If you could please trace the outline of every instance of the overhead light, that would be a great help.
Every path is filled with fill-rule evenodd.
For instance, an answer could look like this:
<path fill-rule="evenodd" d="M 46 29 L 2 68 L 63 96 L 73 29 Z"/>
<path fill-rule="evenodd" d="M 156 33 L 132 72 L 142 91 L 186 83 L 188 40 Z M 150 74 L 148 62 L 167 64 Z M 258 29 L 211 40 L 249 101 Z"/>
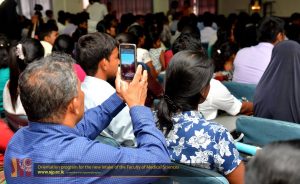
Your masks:
<path fill-rule="evenodd" d="M 252 11 L 259 11 L 261 8 L 259 0 L 255 0 L 254 4 L 251 6 Z"/>

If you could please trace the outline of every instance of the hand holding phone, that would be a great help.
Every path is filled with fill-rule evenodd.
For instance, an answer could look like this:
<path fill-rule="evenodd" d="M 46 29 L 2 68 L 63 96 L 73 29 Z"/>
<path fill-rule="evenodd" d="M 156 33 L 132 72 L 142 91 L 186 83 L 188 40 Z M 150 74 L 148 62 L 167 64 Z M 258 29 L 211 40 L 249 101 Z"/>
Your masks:
<path fill-rule="evenodd" d="M 142 66 L 140 65 L 139 65 L 132 81 L 126 81 L 121 79 L 121 77 L 120 66 L 118 69 L 115 83 L 116 85 L 116 91 L 119 97 L 120 97 L 126 102 L 129 107 L 144 105 L 146 100 L 147 94 L 148 79 L 147 70 L 142 70 Z"/>
<path fill-rule="evenodd" d="M 120 60 L 121 66 L 121 78 L 124 80 L 132 80 L 136 71 L 137 64 L 136 57 L 136 45 L 134 44 L 123 43 L 119 45 Z"/>

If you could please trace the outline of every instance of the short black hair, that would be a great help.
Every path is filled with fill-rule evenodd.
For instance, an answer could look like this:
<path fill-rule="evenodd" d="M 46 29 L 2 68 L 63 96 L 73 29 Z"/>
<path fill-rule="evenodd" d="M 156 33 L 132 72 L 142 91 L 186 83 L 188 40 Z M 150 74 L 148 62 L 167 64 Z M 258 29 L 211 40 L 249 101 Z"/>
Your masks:
<path fill-rule="evenodd" d="M 200 31 L 196 25 L 188 25 L 184 26 L 184 27 L 181 32 L 181 34 L 187 33 L 190 34 L 195 38 L 199 40 L 200 43 L 201 41 L 201 35 Z"/>
<path fill-rule="evenodd" d="M 46 10 L 45 13 L 48 17 L 51 16 L 53 16 L 53 11 L 51 10 Z"/>
<path fill-rule="evenodd" d="M 128 32 L 129 33 L 134 35 L 137 39 L 136 38 L 136 43 L 134 44 L 138 45 L 138 42 L 139 38 L 143 37 L 144 35 L 145 37 L 145 31 L 143 27 L 139 25 L 136 25 L 129 27 Z"/>
<path fill-rule="evenodd" d="M 75 44 L 72 38 L 68 35 L 62 34 L 64 35 L 59 35 L 56 39 L 53 46 L 52 51 L 61 52 L 66 53 L 70 55 L 73 55 L 73 51 L 75 46 Z"/>
<path fill-rule="evenodd" d="M 127 33 L 121 33 L 117 35 L 115 39 L 117 40 L 119 44 L 122 43 L 130 43 L 135 44 L 137 41 L 137 36 L 136 38 L 133 34 Z"/>
<path fill-rule="evenodd" d="M 276 36 L 277 38 L 278 33 L 284 33 L 284 21 L 281 19 L 277 17 L 267 17 L 263 19 L 258 29 L 258 41 L 261 42 L 268 42 L 272 43 L 276 41 Z"/>
<path fill-rule="evenodd" d="M 199 39 L 192 34 L 186 33 L 182 33 L 174 42 L 172 46 L 172 50 L 173 54 L 175 54 L 180 51 L 187 50 L 194 50 L 200 52 L 204 55 L 206 54 L 205 49 L 203 48 L 201 43 Z"/>
<path fill-rule="evenodd" d="M 43 24 L 41 27 L 40 31 L 38 35 L 39 40 L 41 40 L 41 41 L 45 39 L 45 37 L 50 35 L 52 31 L 58 31 L 58 29 L 57 25 L 54 24 L 50 22 L 49 23 Z"/>
<path fill-rule="evenodd" d="M 98 63 L 104 58 L 109 60 L 109 58 L 112 52 L 116 47 L 117 49 L 118 44 L 116 40 L 108 34 L 104 33 L 94 32 L 96 33 L 92 33 L 82 36 L 78 41 L 78 42 L 76 50 L 76 60 L 86 73 L 86 74 L 90 76 L 94 76 L 96 73 L 98 69 Z"/>

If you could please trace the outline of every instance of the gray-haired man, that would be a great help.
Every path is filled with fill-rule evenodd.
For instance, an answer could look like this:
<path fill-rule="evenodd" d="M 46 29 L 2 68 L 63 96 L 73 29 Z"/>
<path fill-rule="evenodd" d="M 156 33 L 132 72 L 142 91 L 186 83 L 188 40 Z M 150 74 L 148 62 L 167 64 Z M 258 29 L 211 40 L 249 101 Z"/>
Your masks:
<path fill-rule="evenodd" d="M 81 90 L 80 83 L 72 69 L 72 63 L 65 62 L 64 56 L 58 56 L 51 55 L 41 60 L 30 64 L 21 75 L 19 82 L 20 94 L 21 100 L 29 120 L 29 125 L 19 130 L 11 140 L 5 154 L 5 176 L 8 183 L 120 183 L 150 183 L 153 179 L 147 178 L 111 178 L 105 176 L 113 176 L 117 173 L 115 169 L 109 169 L 102 173 L 101 177 L 57 177 L 56 173 L 50 177 L 41 177 L 41 173 L 33 166 L 38 163 L 45 163 L 58 164 L 63 163 L 68 164 L 75 163 L 79 164 L 92 163 L 109 163 L 116 166 L 120 163 L 168 163 L 170 162 L 163 134 L 156 128 L 150 109 L 143 106 L 146 97 L 147 85 L 147 72 L 142 72 L 141 67 L 138 67 L 135 77 L 131 83 L 126 83 L 120 79 L 120 72 L 118 72 L 116 83 L 116 93 L 101 105 L 84 112 L 84 94 Z M 135 135 L 137 136 L 138 148 L 134 149 L 121 147 L 117 148 L 94 141 L 93 140 L 103 129 L 107 127 L 111 120 L 125 105 L 122 99 L 124 99 L 130 108 L 130 112 L 132 119 Z M 154 170 L 141 170 L 139 174 L 144 175 L 153 174 Z M 66 59 L 72 62 L 72 57 Z M 22 175 L 27 177 L 18 177 Z"/>

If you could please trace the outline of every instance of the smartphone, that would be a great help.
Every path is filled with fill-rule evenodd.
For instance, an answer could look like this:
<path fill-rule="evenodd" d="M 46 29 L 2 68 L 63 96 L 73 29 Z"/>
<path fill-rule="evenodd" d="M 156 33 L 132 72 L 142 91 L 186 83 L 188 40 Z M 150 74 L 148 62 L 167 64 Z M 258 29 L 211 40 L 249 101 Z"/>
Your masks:
<path fill-rule="evenodd" d="M 136 69 L 137 65 L 136 56 L 136 45 L 134 44 L 125 43 L 121 43 L 119 46 L 120 59 L 121 67 L 121 78 L 124 80 L 132 80 L 134 76 Z"/>

